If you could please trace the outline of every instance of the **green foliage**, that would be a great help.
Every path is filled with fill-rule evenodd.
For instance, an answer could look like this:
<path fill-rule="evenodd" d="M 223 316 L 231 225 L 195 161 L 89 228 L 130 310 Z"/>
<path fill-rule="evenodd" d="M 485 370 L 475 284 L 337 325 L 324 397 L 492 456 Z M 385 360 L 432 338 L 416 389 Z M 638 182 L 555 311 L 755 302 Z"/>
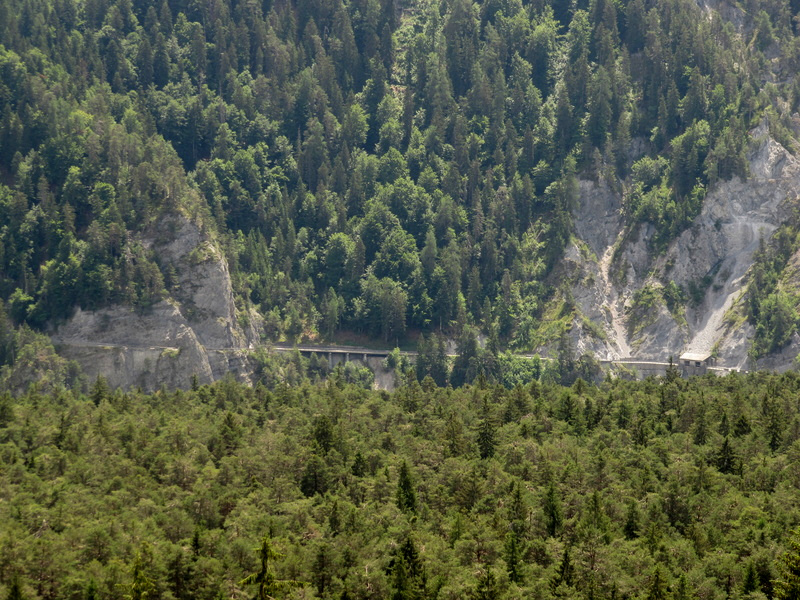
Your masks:
<path fill-rule="evenodd" d="M 662 295 L 659 289 L 654 286 L 648 284 L 635 291 L 629 310 L 630 314 L 628 321 L 628 326 L 632 334 L 637 333 L 654 322 L 657 317 L 658 308 L 662 302 Z"/>
<path fill-rule="evenodd" d="M 668 588 L 660 565 L 657 564 L 651 576 L 647 591 L 646 600 L 667 600 L 669 597 Z"/>
<path fill-rule="evenodd" d="M 783 600 L 795 599 L 800 597 L 800 540 L 800 532 L 795 531 L 789 541 L 789 546 L 786 552 L 779 558 L 778 565 L 778 573 L 775 583 L 775 598 Z"/>
<path fill-rule="evenodd" d="M 250 388 L 228 380 L 186 391 L 145 393 L 103 389 L 103 400 L 62 388 L 0 396 L 0 547 L 13 549 L 0 592 L 6 598 L 15 582 L 22 597 L 46 596 L 217 598 L 220 593 L 254 597 L 359 596 L 367 587 L 379 597 L 611 596 L 688 598 L 698 588 L 713 596 L 741 593 L 780 597 L 792 576 L 793 544 L 785 532 L 800 522 L 796 485 L 798 375 L 755 374 L 685 380 L 609 381 L 596 385 L 579 381 L 569 389 L 544 381 L 510 389 L 485 381 L 455 389 L 417 384 L 413 378 L 393 393 L 368 390 L 336 379 L 314 383 L 303 377 L 290 386 L 276 376 Z M 484 459 L 480 433 L 491 425 L 493 455 Z M 273 366 L 289 373 L 291 360 Z M 294 589 L 298 581 L 312 584 L 305 591 Z"/>
<path fill-rule="evenodd" d="M 394 600 L 421 600 L 427 597 L 427 574 L 415 544 L 410 535 L 406 535 L 394 552 L 388 566 L 388 574 L 390 579 L 391 591 L 390 597 Z"/>
<path fill-rule="evenodd" d="M 560 498 L 553 482 L 551 480 L 544 492 L 543 504 L 543 508 L 545 527 L 547 534 L 551 537 L 556 536 L 560 531 L 563 524 L 563 513 Z"/>
<path fill-rule="evenodd" d="M 284 557 L 274 550 L 269 536 L 264 536 L 257 551 L 260 564 L 260 570 L 245 577 L 241 582 L 242 585 L 256 585 L 257 589 L 255 597 L 258 600 L 269 600 L 277 597 L 278 593 L 288 589 L 302 585 L 300 582 L 289 580 L 282 580 L 277 578 L 272 567 L 272 563 Z"/>
<path fill-rule="evenodd" d="M 719 180 L 745 175 L 748 129 L 766 111 L 773 135 L 791 147 L 790 118 L 774 108 L 792 104 L 793 84 L 774 84 L 756 93 L 762 81 L 782 80 L 769 71 L 773 63 L 793 65 L 791 13 L 759 0 L 742 13 L 750 39 L 686 1 L 569 3 L 559 0 L 529 3 L 446 2 L 398 7 L 389 2 L 219 4 L 99 2 L 27 3 L 15 0 L 3 8 L 0 47 L 0 298 L 14 323 L 44 329 L 69 317 L 76 306 L 90 311 L 119 302 L 145 311 L 179 290 L 180 268 L 154 252 L 150 243 L 164 216 L 190 216 L 224 248 L 238 298 L 262 313 L 270 340 L 333 337 L 345 329 L 400 344 L 410 331 L 457 336 L 470 323 L 512 347 L 531 349 L 549 295 L 548 278 L 569 238 L 579 178 L 606 178 L 626 189 L 625 210 L 631 222 L 649 221 L 657 227 L 652 243 L 661 248 L 698 215 L 707 189 Z M 485 363 L 455 369 L 455 377 L 469 381 L 494 367 Z M 632 140 L 649 140 L 645 156 L 631 157 Z M 770 326 L 764 335 L 783 339 L 784 322 Z M 431 377 L 439 383 L 446 378 L 439 364 Z"/>
<path fill-rule="evenodd" d="M 495 435 L 495 429 L 488 404 L 484 404 L 482 412 L 482 417 L 478 427 L 477 443 L 481 459 L 487 459 L 494 456 L 496 444 Z"/>
<path fill-rule="evenodd" d="M 396 502 L 399 509 L 404 512 L 412 513 L 416 512 L 417 505 L 416 496 L 407 463 L 403 461 L 399 470 L 396 498 Z"/>
<path fill-rule="evenodd" d="M 477 583 L 470 596 L 471 599 L 476 600 L 497 600 L 501 594 L 496 577 L 491 569 L 487 569 L 479 574 Z"/>
<path fill-rule="evenodd" d="M 0 368 L 0 390 L 20 393 L 32 385 L 42 391 L 46 391 L 68 387 L 82 388 L 83 378 L 80 368 L 76 362 L 68 360 L 58 355 L 48 337 L 31 329 L 24 324 L 21 328 L 8 332 L 13 349 L 13 361 Z"/>
<path fill-rule="evenodd" d="M 417 377 L 420 381 L 424 380 L 426 377 L 430 377 L 436 385 L 443 386 L 447 383 L 450 369 L 449 360 L 446 351 L 444 337 L 433 334 L 427 338 L 422 334 L 418 340 L 417 353 L 417 357 L 414 366 Z"/>
<path fill-rule="evenodd" d="M 794 282 L 788 279 L 793 270 L 787 268 L 790 258 L 798 247 L 798 239 L 792 223 L 783 226 L 776 231 L 769 246 L 761 238 L 759 248 L 754 257 L 754 264 L 747 287 L 746 315 L 755 328 L 755 333 L 751 353 L 756 358 L 781 349 L 788 343 L 798 326 L 798 315 L 795 308 L 797 294 Z"/>

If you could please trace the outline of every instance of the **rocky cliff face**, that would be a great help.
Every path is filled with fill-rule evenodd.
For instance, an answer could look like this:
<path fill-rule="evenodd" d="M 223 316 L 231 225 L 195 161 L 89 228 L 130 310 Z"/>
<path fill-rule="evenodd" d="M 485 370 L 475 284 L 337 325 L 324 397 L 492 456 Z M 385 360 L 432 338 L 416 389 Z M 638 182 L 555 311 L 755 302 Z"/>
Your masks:
<path fill-rule="evenodd" d="M 567 284 L 577 314 L 571 334 L 578 352 L 592 351 L 598 359 L 636 358 L 663 361 L 687 351 L 716 351 L 722 366 L 752 369 L 748 356 L 753 328 L 741 319 L 726 319 L 745 288 L 747 274 L 761 238 L 768 239 L 796 205 L 800 186 L 800 163 L 768 134 L 766 124 L 751 132 L 750 175 L 744 182 L 738 178 L 717 184 L 707 195 L 701 215 L 664 252 L 656 253 L 651 244 L 655 230 L 645 223 L 627 227 L 622 216 L 622 194 L 604 182 L 582 181 L 574 217 L 576 237 L 567 249 L 556 276 Z M 176 215 L 160 221 L 142 236 L 141 242 L 154 251 L 163 267 L 173 271 L 175 281 L 170 296 L 143 313 L 120 305 L 93 312 L 79 311 L 52 336 L 61 355 L 77 361 L 90 379 L 102 373 L 112 386 L 139 386 L 147 390 L 189 386 L 194 374 L 201 383 L 216 380 L 229 372 L 246 381 L 251 374 L 246 351 L 260 339 L 255 312 L 243 318 L 235 302 L 226 260 L 213 238 L 187 217 Z M 800 336 L 795 336 L 790 345 L 778 354 L 762 359 L 757 366 L 781 370 L 790 367 L 800 351 Z M 668 306 L 666 289 L 673 284 L 692 292 L 693 302 Z M 800 286 L 800 256 L 796 256 L 798 280 Z"/>
<path fill-rule="evenodd" d="M 170 296 L 144 312 L 121 306 L 110 307 L 94 312 L 79 311 L 52 336 L 60 354 L 77 361 L 90 379 L 103 374 L 112 386 L 128 387 L 139 386 L 146 390 L 156 389 L 163 385 L 172 388 L 189 386 L 194 375 L 203 383 L 219 379 L 229 372 L 246 381 L 250 371 L 245 351 L 259 338 L 254 326 L 241 327 L 226 260 L 212 237 L 184 216 L 176 215 L 162 220 L 142 236 L 142 243 L 153 250 L 163 267 L 174 272 L 176 281 Z M 247 318 L 246 322 L 253 323 L 255 319 Z"/>
<path fill-rule="evenodd" d="M 720 364 L 731 367 L 748 368 L 748 350 L 752 332 L 749 324 L 725 318 L 744 290 L 747 273 L 762 236 L 766 241 L 796 205 L 800 186 L 800 163 L 779 144 L 769 137 L 766 124 L 751 132 L 752 148 L 749 155 L 750 176 L 744 181 L 738 178 L 719 183 L 708 193 L 701 213 L 692 226 L 675 239 L 663 253 L 655 255 L 650 243 L 654 232 L 650 226 L 642 224 L 626 228 L 620 215 L 621 195 L 602 183 L 582 182 L 580 200 L 575 215 L 576 232 L 595 255 L 588 260 L 573 250 L 567 251 L 566 262 L 573 263 L 571 269 L 591 273 L 592 277 L 573 280 L 571 292 L 582 315 L 598 326 L 588 341 L 585 332 L 577 336 L 578 348 L 594 349 L 599 358 L 636 358 L 662 360 L 687 352 L 718 352 Z M 681 306 L 667 306 L 665 289 L 672 283 L 692 292 L 693 301 Z M 784 368 L 790 364 L 800 348 L 796 342 L 783 352 L 762 362 L 771 368 Z"/>

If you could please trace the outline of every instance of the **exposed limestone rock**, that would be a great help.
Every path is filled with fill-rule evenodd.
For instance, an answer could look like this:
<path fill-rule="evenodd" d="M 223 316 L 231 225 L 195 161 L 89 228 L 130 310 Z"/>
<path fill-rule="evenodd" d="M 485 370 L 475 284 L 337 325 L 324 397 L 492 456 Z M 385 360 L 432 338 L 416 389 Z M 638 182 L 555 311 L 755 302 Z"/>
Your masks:
<path fill-rule="evenodd" d="M 754 334 L 754 327 L 745 321 L 740 323 L 732 324 L 727 324 L 722 339 L 718 344 L 716 349 L 718 353 L 718 364 L 742 370 L 746 370 L 752 367 L 748 356 L 748 352 L 751 346 L 751 341 Z"/>
<path fill-rule="evenodd" d="M 757 361 L 757 368 L 783 372 L 797 367 L 797 359 L 800 352 L 800 335 L 796 331 L 787 345 L 779 351 L 764 357 Z"/>
<path fill-rule="evenodd" d="M 682 285 L 702 281 L 705 276 L 710 284 L 702 302 L 687 313 L 692 335 L 687 347 L 692 352 L 711 351 L 716 344 L 726 346 L 724 317 L 744 289 L 747 273 L 762 236 L 766 241 L 788 215 L 791 205 L 796 204 L 797 192 L 800 187 L 800 163 L 781 146 L 766 135 L 766 125 L 752 133 L 758 142 L 750 157 L 750 177 L 744 182 L 737 178 L 720 184 L 709 193 L 702 212 L 694 226 L 682 234 L 671 246 L 658 266 L 675 265 L 667 275 Z M 738 365 L 746 361 L 746 352 L 730 358 Z"/>
<path fill-rule="evenodd" d="M 687 335 L 686 326 L 678 323 L 663 302 L 652 309 L 650 317 L 644 325 L 638 329 L 632 344 L 633 354 L 637 359 L 661 362 L 666 362 L 671 355 L 676 363 L 679 356 L 687 341 Z"/>
<path fill-rule="evenodd" d="M 605 250 L 615 242 L 623 225 L 623 221 L 621 213 L 621 197 L 604 180 L 598 183 L 584 180 L 579 182 L 579 198 L 574 221 L 576 233 L 599 258 Z"/>
<path fill-rule="evenodd" d="M 597 257 L 587 254 L 587 246 L 582 248 L 572 242 L 566 249 L 561 267 L 563 276 L 571 285 L 572 300 L 583 318 L 575 320 L 571 329 L 571 339 L 578 355 L 588 352 L 595 354 L 598 358 L 611 360 L 620 356 L 620 352 L 613 349 L 613 340 L 609 339 L 609 331 L 613 328 L 612 317 L 608 309 L 605 280 L 598 273 Z"/>
<path fill-rule="evenodd" d="M 655 229 L 647 223 L 625 228 L 621 194 L 604 182 L 581 181 L 574 223 L 579 241 L 570 244 L 556 274 L 568 300 L 579 313 L 570 330 L 577 353 L 592 352 L 599 360 L 634 358 L 664 361 L 685 351 L 717 351 L 720 365 L 748 369 L 748 351 L 754 331 L 746 322 L 727 323 L 724 317 L 742 293 L 750 265 L 761 238 L 768 239 L 796 204 L 800 185 L 800 163 L 768 135 L 766 123 L 753 131 L 749 178 L 717 183 L 707 196 L 700 216 L 663 252 L 655 256 L 651 243 Z M 161 220 L 140 238 L 158 256 L 161 266 L 174 274 L 171 296 L 142 313 L 119 305 L 94 312 L 79 311 L 52 336 L 62 355 L 78 361 L 89 378 L 103 373 L 113 386 L 139 386 L 150 391 L 161 386 L 188 387 L 194 374 L 201 383 L 219 379 L 230 371 L 246 381 L 251 373 L 246 351 L 259 340 L 259 317 L 253 310 L 244 320 L 235 304 L 227 262 L 212 237 L 187 218 L 177 215 Z M 648 285 L 658 291 L 670 282 L 699 291 L 699 302 L 672 315 L 663 301 L 655 302 L 644 320 L 637 312 L 635 293 Z M 780 354 L 759 360 L 759 366 L 781 369 L 791 366 L 800 349 L 800 338 L 796 337 Z"/>
<path fill-rule="evenodd" d="M 128 387 L 139 386 L 149 391 L 164 385 L 171 388 L 189 386 L 195 374 L 201 384 L 218 379 L 230 372 L 247 381 L 250 371 L 246 350 L 258 338 L 256 328 L 251 326 L 246 330 L 239 326 L 227 262 L 215 242 L 194 223 L 182 216 L 175 216 L 163 220 L 143 237 L 142 243 L 153 249 L 163 267 L 173 269 L 177 280 L 172 297 L 162 301 L 144 312 L 121 306 L 108 307 L 94 312 L 77 310 L 70 320 L 58 329 L 53 338 L 61 354 L 78 362 L 88 377 L 104 375 L 112 386 Z"/>
<path fill-rule="evenodd" d="M 697 5 L 706 13 L 707 18 L 712 19 L 715 14 L 719 15 L 724 23 L 732 23 L 736 29 L 741 32 L 745 32 L 746 18 L 746 14 L 742 9 L 730 2 L 719 0 L 696 0 Z"/>
<path fill-rule="evenodd" d="M 692 226 L 675 239 L 662 254 L 654 256 L 650 243 L 654 230 L 649 224 L 640 224 L 626 231 L 620 218 L 621 197 L 607 185 L 581 181 L 581 194 L 575 217 L 576 232 L 601 260 L 587 260 L 571 269 L 583 269 L 597 274 L 589 283 L 573 278 L 572 294 L 582 314 L 607 333 L 605 346 L 595 352 L 600 358 L 624 356 L 623 349 L 628 346 L 632 357 L 662 361 L 686 351 L 718 351 L 721 365 L 746 369 L 752 329 L 747 323 L 734 326 L 725 322 L 725 315 L 742 293 L 746 283 L 746 275 L 762 237 L 767 240 L 796 205 L 800 186 L 800 163 L 769 135 L 765 123 L 750 133 L 754 143 L 748 157 L 750 173 L 745 182 L 738 178 L 716 184 L 706 197 L 702 211 Z M 647 284 L 659 289 L 671 281 L 685 290 L 693 288 L 701 295 L 701 301 L 686 309 L 685 317 L 672 315 L 661 302 L 644 323 L 633 327 L 629 321 L 635 293 Z M 793 342 L 787 351 L 758 363 L 771 368 L 782 367 L 797 355 L 800 345 Z M 568 251 L 566 261 L 582 260 L 580 254 Z"/>

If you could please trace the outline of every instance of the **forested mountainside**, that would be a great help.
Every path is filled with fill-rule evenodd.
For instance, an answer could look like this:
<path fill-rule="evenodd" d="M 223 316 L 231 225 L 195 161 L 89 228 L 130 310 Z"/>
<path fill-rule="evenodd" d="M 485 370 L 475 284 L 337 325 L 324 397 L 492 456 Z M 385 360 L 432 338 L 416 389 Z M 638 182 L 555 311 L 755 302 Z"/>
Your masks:
<path fill-rule="evenodd" d="M 485 383 L 452 390 L 412 379 L 391 395 L 346 383 L 341 369 L 324 384 L 302 379 L 309 366 L 294 359 L 281 367 L 293 372 L 291 382 L 244 387 L 231 378 L 183 392 L 111 392 L 100 379 L 86 396 L 68 391 L 0 399 L 0 597 L 15 599 L 221 599 L 266 598 L 495 600 L 523 598 L 756 600 L 797 598 L 800 552 L 800 494 L 799 375 L 749 374 L 681 380 L 677 373 L 644 382 L 609 381 L 597 387 L 580 382 L 570 388 L 536 383 L 511 390 Z"/>
<path fill-rule="evenodd" d="M 541 350 L 568 332 L 584 347 L 600 352 L 679 354 L 695 321 L 692 311 L 717 288 L 711 272 L 673 279 L 667 269 L 642 268 L 659 280 L 625 279 L 626 264 L 610 260 L 592 271 L 605 273 L 600 296 L 620 298 L 621 306 L 602 309 L 610 322 L 601 324 L 565 281 L 562 259 L 574 240 L 574 219 L 600 221 L 589 187 L 605 189 L 620 232 L 617 259 L 628 241 L 639 241 L 650 265 L 703 215 L 705 197 L 727 181 L 748 181 L 758 141 L 781 147 L 788 165 L 795 145 L 792 116 L 799 98 L 796 26 L 800 1 L 765 0 L 699 5 L 689 0 L 581 0 L 396 2 L 388 0 L 247 2 L 8 0 L 0 8 L 0 315 L 5 326 L 0 361 L 10 363 L 36 330 L 76 337 L 83 326 L 82 343 L 102 343 L 110 321 L 135 332 L 169 330 L 198 356 L 191 367 L 208 379 L 225 372 L 228 363 L 209 354 L 209 347 L 246 348 L 252 341 L 333 338 L 343 331 L 376 338 L 391 346 L 433 331 L 452 339 L 482 332 L 502 348 Z M 796 327 L 796 286 L 786 284 L 798 228 L 789 223 L 774 250 L 768 225 L 747 307 L 737 318 L 750 323 L 751 359 L 780 349 L 791 341 Z M 656 305 L 673 318 L 667 344 L 648 344 L 647 318 Z M 212 302 L 213 286 L 195 290 L 209 270 L 217 275 L 223 300 Z M 197 244 L 165 251 L 181 234 Z M 150 346 L 171 346 L 154 332 Z M 126 354 L 118 360 L 135 371 L 135 360 Z"/>

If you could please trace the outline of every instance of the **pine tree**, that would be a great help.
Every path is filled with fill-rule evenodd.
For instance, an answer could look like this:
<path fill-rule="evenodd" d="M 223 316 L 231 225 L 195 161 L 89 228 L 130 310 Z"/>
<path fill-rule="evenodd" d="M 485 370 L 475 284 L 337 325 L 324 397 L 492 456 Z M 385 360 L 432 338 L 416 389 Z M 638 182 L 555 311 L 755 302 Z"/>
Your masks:
<path fill-rule="evenodd" d="M 626 538 L 630 540 L 635 539 L 639 534 L 639 529 L 640 525 L 639 520 L 639 514 L 638 503 L 633 499 L 629 502 L 625 523 L 623 529 Z"/>
<path fill-rule="evenodd" d="M 717 467 L 720 472 L 728 474 L 735 471 L 737 460 L 736 454 L 732 448 L 728 437 L 726 436 L 721 447 L 717 454 L 717 461 L 716 459 Z"/>
<path fill-rule="evenodd" d="M 522 546 L 519 534 L 514 528 L 506 535 L 505 550 L 505 559 L 509 580 L 520 585 L 523 581 L 522 568 Z"/>
<path fill-rule="evenodd" d="M 286 579 L 282 580 L 277 578 L 274 574 L 272 564 L 284 556 L 274 550 L 270 537 L 266 535 L 262 539 L 261 544 L 257 551 L 260 564 L 260 570 L 256 573 L 251 574 L 241 581 L 239 585 L 257 585 L 255 600 L 274 600 L 280 592 L 288 589 L 302 586 L 302 582 Z"/>
<path fill-rule="evenodd" d="M 759 585 L 757 572 L 754 564 L 751 560 L 748 564 L 742 584 L 742 591 L 745 595 L 759 590 Z"/>
<path fill-rule="evenodd" d="M 554 483 L 551 481 L 546 489 L 543 504 L 543 508 L 546 532 L 549 537 L 555 537 L 560 530 L 563 522 L 563 515 L 560 498 L 558 496 Z"/>
<path fill-rule="evenodd" d="M 511 521 L 513 528 L 519 531 L 524 527 L 524 522 L 527 518 L 528 514 L 528 509 L 522 494 L 522 485 L 518 481 L 513 487 L 511 501 L 509 505 L 509 518 Z"/>
<path fill-rule="evenodd" d="M 103 400 L 108 398 L 110 394 L 110 390 L 106 378 L 102 375 L 98 375 L 90 393 L 90 397 L 95 406 L 98 406 Z"/>
<path fill-rule="evenodd" d="M 554 577 L 550 583 L 552 591 L 555 593 L 561 585 L 568 587 L 572 586 L 574 573 L 574 566 L 572 563 L 570 551 L 570 546 L 565 544 L 561 563 L 558 568 Z"/>
<path fill-rule="evenodd" d="M 777 576 L 774 582 L 774 597 L 778 600 L 800 600 L 800 528 L 794 531 L 788 545 L 788 550 L 778 559 L 777 568 Z"/>
<path fill-rule="evenodd" d="M 124 596 L 127 600 L 147 600 L 155 590 L 155 586 L 152 580 L 145 574 L 145 560 L 141 552 L 137 554 L 132 567 L 131 578 L 131 582 L 129 585 L 129 593 Z"/>
<path fill-rule="evenodd" d="M 491 569 L 487 569 L 479 575 L 476 587 L 471 595 L 472 600 L 496 600 L 500 597 L 500 593 L 495 575 Z"/>
<path fill-rule="evenodd" d="M 660 565 L 657 564 L 651 576 L 646 600 L 667 600 L 669 597 L 666 581 Z"/>
<path fill-rule="evenodd" d="M 477 442 L 481 459 L 488 459 L 494 456 L 496 444 L 495 431 L 495 426 L 491 417 L 488 404 L 484 398 L 483 409 L 483 415 L 479 425 Z"/>
<path fill-rule="evenodd" d="M 733 431 L 735 437 L 741 437 L 749 434 L 751 430 L 750 422 L 746 416 L 747 415 L 741 414 L 737 419 L 734 425 L 734 433 Z"/>
<path fill-rule="evenodd" d="M 333 557 L 330 546 L 323 544 L 318 549 L 313 563 L 312 572 L 312 579 L 320 597 L 324 597 L 325 590 L 331 583 L 333 576 Z"/>
<path fill-rule="evenodd" d="M 399 509 L 404 512 L 409 513 L 415 513 L 417 508 L 416 503 L 416 496 L 407 464 L 404 460 L 400 466 L 396 498 L 396 502 Z"/>
<path fill-rule="evenodd" d="M 6 600 L 25 600 L 25 596 L 23 595 L 21 587 L 18 578 L 15 577 L 12 581 L 10 589 Z"/>
<path fill-rule="evenodd" d="M 698 413 L 695 421 L 694 432 L 694 443 L 697 445 L 703 445 L 707 442 L 708 429 L 705 406 L 702 402 L 698 408 Z"/>
<path fill-rule="evenodd" d="M 673 600 L 689 600 L 690 596 L 689 595 L 688 586 L 685 575 L 686 574 L 682 573 L 679 578 L 674 591 L 673 596 Z"/>
<path fill-rule="evenodd" d="M 422 600 L 427 597 L 427 576 L 414 541 L 410 535 L 406 535 L 402 542 L 397 546 L 387 568 L 392 588 L 391 600 Z"/>
<path fill-rule="evenodd" d="M 356 477 L 363 477 L 366 473 L 366 462 L 360 450 L 356 453 L 351 470 L 352 474 Z"/>

